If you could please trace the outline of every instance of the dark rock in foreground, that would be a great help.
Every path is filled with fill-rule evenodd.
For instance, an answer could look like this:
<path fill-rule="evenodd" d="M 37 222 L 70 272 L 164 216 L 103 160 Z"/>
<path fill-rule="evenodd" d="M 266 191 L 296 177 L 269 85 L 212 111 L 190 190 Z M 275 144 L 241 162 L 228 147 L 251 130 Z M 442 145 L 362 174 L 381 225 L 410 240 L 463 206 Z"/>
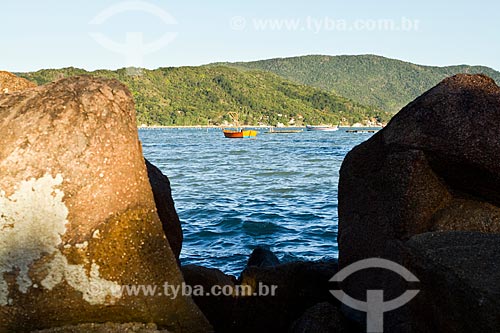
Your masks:
<path fill-rule="evenodd" d="M 405 266 L 417 275 L 421 281 L 420 294 L 409 304 L 412 316 L 411 321 L 415 327 L 413 332 L 450 332 L 463 333 L 474 332 L 491 333 L 498 332 L 500 328 L 500 234 L 489 234 L 466 232 L 437 232 L 414 236 L 406 243 L 408 250 L 404 262 Z"/>
<path fill-rule="evenodd" d="M 306 310 L 303 315 L 292 324 L 288 332 L 289 333 L 315 333 L 319 332 L 324 333 L 345 333 L 358 332 L 342 315 L 338 306 L 332 304 L 327 302 L 319 303 Z"/>
<path fill-rule="evenodd" d="M 339 240 L 340 262 L 341 268 L 360 259 L 386 255 L 386 247 L 391 240 L 406 240 L 414 235 L 430 231 L 449 230 L 500 232 L 500 164 L 500 88 L 489 78 L 479 75 L 459 75 L 447 79 L 400 111 L 386 127 L 366 142 L 354 148 L 347 156 L 342 166 L 339 187 Z"/>
<path fill-rule="evenodd" d="M 251 254 L 249 259 L 247 263 L 247 267 L 253 267 L 251 266 L 260 267 L 273 267 L 279 265 L 280 261 L 274 253 L 268 249 L 259 246 L 255 248 Z"/>
<path fill-rule="evenodd" d="M 202 285 L 207 292 L 214 286 L 229 286 L 234 292 L 228 296 L 208 296 L 192 297 L 214 327 L 215 331 L 219 333 L 230 332 L 286 332 L 294 321 L 298 318 L 310 307 L 318 303 L 329 301 L 338 304 L 329 291 L 333 286 L 328 280 L 337 272 L 338 266 L 336 261 L 329 261 L 325 262 L 296 262 L 278 265 L 273 267 L 247 267 L 238 280 L 217 270 L 191 265 L 181 267 L 187 284 L 191 286 Z"/>
<path fill-rule="evenodd" d="M 307 309 L 315 304 L 326 301 L 337 302 L 329 292 L 333 285 L 328 280 L 338 271 L 338 265 L 336 261 L 319 262 L 295 262 L 283 264 L 272 267 L 247 267 L 239 279 L 240 285 L 249 288 L 246 296 L 237 296 L 234 301 L 230 325 L 225 327 L 224 332 L 285 332 L 293 322 Z M 264 296 L 261 291 L 268 292 Z M 255 292 L 261 296 L 255 296 Z"/>
<path fill-rule="evenodd" d="M 448 78 L 401 110 L 386 127 L 366 142 L 354 148 L 345 159 L 340 172 L 339 193 L 339 263 L 341 268 L 365 258 L 380 257 L 403 263 L 406 243 L 412 236 L 434 231 L 464 231 L 500 234 L 500 89 L 493 80 L 484 75 L 463 75 Z M 407 244 L 412 248 L 414 273 L 422 273 L 423 291 L 412 302 L 420 305 L 419 312 L 427 323 L 435 322 L 438 327 L 447 329 L 436 331 L 466 331 L 464 320 L 474 319 L 465 314 L 472 304 L 478 305 L 475 314 L 483 303 L 486 313 L 478 317 L 490 320 L 498 319 L 499 308 L 495 309 L 496 304 L 483 297 L 495 288 L 488 276 L 498 276 L 499 265 L 486 266 L 475 261 L 491 262 L 480 253 L 491 253 L 496 246 L 485 236 L 483 245 L 481 236 L 439 236 L 439 242 L 428 236 L 418 236 Z M 384 299 L 391 299 L 400 295 L 408 288 L 396 274 L 382 270 L 371 270 L 350 277 L 341 284 L 345 292 L 356 299 L 365 300 L 367 289 L 385 289 Z M 411 321 L 413 308 L 407 306 L 385 315 L 388 330 L 392 332 L 408 332 L 415 323 Z M 486 283 L 478 290 L 476 285 L 480 280 Z M 431 305 L 426 311 L 422 310 L 427 301 Z M 467 250 L 469 240 L 475 245 Z M 456 319 L 457 325 L 446 326 Z M 432 294 L 435 300 L 425 299 Z M 360 313 L 348 312 L 354 317 Z M 457 246 L 464 241 L 462 250 Z M 491 326 L 485 326 L 488 333 Z"/>
<path fill-rule="evenodd" d="M 173 300 L 162 296 L 128 293 L 121 286 L 156 286 L 161 289 L 165 282 L 179 286 L 183 281 L 175 258 L 169 246 L 157 213 L 137 133 L 134 104 L 130 92 L 119 81 L 82 77 L 75 77 L 13 94 L 0 94 L 0 208 L 0 310 L 0 331 L 25 331 L 92 322 L 151 322 L 173 331 L 205 332 L 212 329 L 190 297 L 179 297 Z"/>
<path fill-rule="evenodd" d="M 231 324 L 232 319 L 231 314 L 234 309 L 235 299 L 234 295 L 225 296 L 222 294 L 217 296 L 213 295 L 192 296 L 195 302 L 213 326 L 216 332 L 224 332 Z M 180 267 L 187 285 L 194 287 L 203 286 L 204 293 L 209 292 L 211 293 L 214 286 L 218 286 L 216 292 L 222 292 L 222 288 L 226 286 L 230 287 L 229 291 L 234 289 L 236 282 L 235 278 L 227 275 L 217 269 L 206 268 L 201 266 L 191 265 Z"/>
<path fill-rule="evenodd" d="M 328 281 L 338 270 L 338 265 L 336 261 L 317 262 L 294 262 L 283 264 L 273 267 L 247 267 L 240 276 L 240 283 L 251 287 L 252 292 L 258 292 L 260 286 L 275 286 L 275 295 L 263 297 L 238 297 L 233 315 L 234 321 L 243 332 L 253 332 L 265 330 L 267 332 L 277 332 L 286 331 L 292 322 L 302 314 L 308 308 L 318 303 L 327 301 L 337 302 L 329 291 L 334 286 Z M 250 312 L 254 316 L 247 316 Z M 255 316 L 260 320 L 254 320 Z"/>
<path fill-rule="evenodd" d="M 156 206 L 159 217 L 162 223 L 163 229 L 173 252 L 176 258 L 178 259 L 182 248 L 183 235 L 180 221 L 176 211 L 174 202 L 172 198 L 170 183 L 168 178 L 155 166 L 145 159 L 149 180 L 151 185 Z"/>

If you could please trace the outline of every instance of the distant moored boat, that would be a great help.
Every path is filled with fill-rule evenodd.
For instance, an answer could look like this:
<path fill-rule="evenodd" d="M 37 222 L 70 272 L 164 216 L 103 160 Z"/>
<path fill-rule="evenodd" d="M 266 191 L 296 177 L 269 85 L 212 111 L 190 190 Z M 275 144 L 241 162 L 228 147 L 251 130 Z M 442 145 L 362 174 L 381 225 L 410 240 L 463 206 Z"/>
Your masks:
<path fill-rule="evenodd" d="M 247 138 L 256 137 L 257 133 L 257 131 L 253 130 L 247 130 L 241 129 L 231 130 L 223 129 L 224 136 L 227 138 Z M 229 112 L 229 115 L 232 119 L 236 127 L 240 126 L 239 125 L 239 118 L 238 113 L 234 112 Z"/>
<path fill-rule="evenodd" d="M 319 126 L 307 125 L 306 128 L 307 131 L 336 131 L 338 130 L 338 126 L 334 126 L 320 125 Z"/>
<path fill-rule="evenodd" d="M 253 130 L 238 130 L 240 131 L 232 130 L 223 130 L 224 136 L 227 138 L 247 138 L 256 137 L 257 133 L 257 131 Z"/>
<path fill-rule="evenodd" d="M 269 131 L 264 133 L 265 134 L 285 134 L 300 133 L 304 131 L 302 130 L 280 130 L 276 130 L 272 127 L 270 127 Z"/>

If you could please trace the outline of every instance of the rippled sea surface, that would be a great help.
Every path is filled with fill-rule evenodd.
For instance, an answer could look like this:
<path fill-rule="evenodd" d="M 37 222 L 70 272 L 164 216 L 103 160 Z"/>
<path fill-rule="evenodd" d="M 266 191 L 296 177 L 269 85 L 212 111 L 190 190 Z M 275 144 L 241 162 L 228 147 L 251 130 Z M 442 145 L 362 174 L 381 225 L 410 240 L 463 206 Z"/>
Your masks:
<path fill-rule="evenodd" d="M 338 257 L 337 239 L 337 188 L 341 163 L 348 151 L 358 144 L 368 139 L 372 134 L 348 133 L 341 129 L 335 132 L 305 132 L 294 134 L 265 134 L 263 129 L 255 139 L 225 139 L 220 129 L 172 129 L 148 130 L 140 129 L 139 134 L 143 144 L 144 155 L 170 178 L 176 208 L 182 223 L 184 239 L 181 257 L 182 264 L 196 264 L 220 269 L 226 273 L 239 275 L 254 247 L 258 245 L 269 247 L 284 262 L 302 259 L 313 260 Z"/>

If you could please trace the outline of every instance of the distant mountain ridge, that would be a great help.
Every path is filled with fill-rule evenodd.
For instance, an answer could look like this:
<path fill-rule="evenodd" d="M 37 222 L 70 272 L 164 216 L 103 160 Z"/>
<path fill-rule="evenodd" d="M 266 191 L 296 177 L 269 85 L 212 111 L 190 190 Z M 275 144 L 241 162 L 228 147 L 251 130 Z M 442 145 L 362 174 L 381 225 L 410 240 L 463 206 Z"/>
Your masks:
<path fill-rule="evenodd" d="M 445 78 L 460 73 L 484 73 L 500 83 L 500 73 L 488 67 L 466 65 L 443 67 L 423 66 L 373 55 L 339 56 L 310 55 L 297 57 L 272 59 L 250 62 L 220 63 L 194 67 L 161 68 L 154 70 L 141 70 L 142 75 L 130 75 L 128 69 L 88 71 L 76 68 L 50 69 L 18 75 L 40 85 L 64 77 L 87 74 L 118 79 L 128 86 L 135 99 L 139 124 L 156 125 L 216 125 L 230 122 L 227 112 L 238 111 L 243 124 L 254 125 L 264 124 L 271 125 L 282 123 L 286 125 L 325 124 L 383 123 L 388 121 L 394 113 Z"/>
<path fill-rule="evenodd" d="M 70 76 L 87 74 L 120 80 L 131 90 L 136 104 L 138 124 L 186 126 L 191 125 L 217 125 L 231 123 L 228 112 L 235 111 L 239 113 L 241 123 L 248 125 L 274 125 L 281 123 L 288 125 L 321 124 L 348 124 L 374 122 L 387 122 L 390 118 L 390 114 L 364 106 L 344 97 L 312 87 L 294 83 L 270 72 L 242 70 L 226 66 L 202 66 L 196 67 L 162 68 L 154 70 L 140 70 L 140 75 L 131 75 L 128 69 L 112 70 L 101 70 L 90 72 L 77 68 L 49 69 L 28 73 L 16 73 L 20 76 L 41 85 L 62 78 Z"/>
<path fill-rule="evenodd" d="M 418 65 L 402 61 L 374 55 L 352 55 L 339 56 L 310 55 L 296 57 L 271 59 L 251 62 L 221 63 L 217 64 L 248 70 L 260 70 L 274 73 L 294 82 L 311 86 L 346 97 L 364 105 L 372 106 L 393 113 L 398 112 L 401 108 L 445 78 L 460 73 L 485 74 L 493 78 L 496 82 L 500 84 L 500 72 L 484 66 L 471 66 L 465 65 L 442 67 Z"/>

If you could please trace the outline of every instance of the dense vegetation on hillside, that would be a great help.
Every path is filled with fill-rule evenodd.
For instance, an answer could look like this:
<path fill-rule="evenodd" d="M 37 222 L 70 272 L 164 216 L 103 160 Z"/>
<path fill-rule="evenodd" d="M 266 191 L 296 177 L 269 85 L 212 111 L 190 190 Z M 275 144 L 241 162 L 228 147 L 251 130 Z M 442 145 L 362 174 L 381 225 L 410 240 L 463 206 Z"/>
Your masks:
<path fill-rule="evenodd" d="M 364 105 L 369 105 L 394 113 L 445 78 L 460 73 L 484 73 L 500 83 L 500 73 L 490 68 L 478 66 L 466 66 L 436 67 L 422 66 L 400 61 L 372 55 L 352 56 L 321 56 L 317 55 L 278 59 L 263 60 L 254 62 L 225 64 L 239 68 L 269 71 L 295 82 L 315 87 L 344 96 Z"/>
<path fill-rule="evenodd" d="M 387 122 L 391 115 L 446 77 L 459 73 L 484 73 L 500 83 L 500 73 L 486 67 L 474 66 L 428 67 L 372 55 L 357 56 L 307 56 L 291 58 L 274 59 L 243 63 L 219 64 L 197 67 L 163 68 L 155 70 L 142 70 L 140 75 L 132 75 L 125 69 L 114 71 L 101 70 L 89 73 L 82 69 L 70 68 L 17 74 L 41 85 L 59 78 L 76 75 L 89 74 L 118 79 L 129 87 L 135 99 L 139 124 L 156 125 L 214 125 L 230 123 L 228 112 L 235 111 L 240 114 L 241 123 L 251 125 L 275 125 L 279 123 L 300 125 L 307 124 L 336 124 L 340 122 L 351 124 L 368 120 Z"/>
<path fill-rule="evenodd" d="M 126 84 L 132 92 L 136 103 L 138 124 L 157 125 L 215 125 L 231 122 L 227 113 L 234 110 L 240 114 L 240 123 L 251 125 L 265 124 L 274 125 L 278 123 L 289 124 L 293 118 L 295 125 L 310 124 L 336 124 L 340 122 L 351 124 L 371 119 L 384 122 L 390 118 L 389 113 L 374 110 L 332 93 L 308 86 L 293 83 L 269 72 L 241 70 L 222 66 L 203 66 L 197 67 L 163 68 L 155 70 L 142 70 L 140 75 L 132 75 L 125 69 L 114 71 L 101 70 L 89 73 L 82 69 L 70 68 L 55 70 L 42 70 L 31 73 L 18 73 L 18 75 L 33 81 L 40 85 L 61 78 L 75 75 L 88 74 L 109 78 L 115 78 Z"/>

